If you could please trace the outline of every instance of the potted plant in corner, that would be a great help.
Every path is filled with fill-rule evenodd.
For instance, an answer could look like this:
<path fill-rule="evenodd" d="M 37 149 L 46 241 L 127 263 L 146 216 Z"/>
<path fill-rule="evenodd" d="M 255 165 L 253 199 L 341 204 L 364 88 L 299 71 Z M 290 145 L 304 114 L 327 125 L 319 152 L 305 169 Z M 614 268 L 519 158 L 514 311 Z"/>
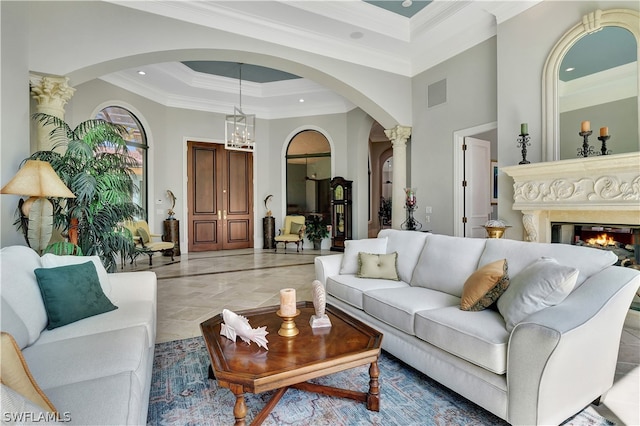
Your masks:
<path fill-rule="evenodd" d="M 314 214 L 309 217 L 308 218 L 305 225 L 305 232 L 307 239 L 313 243 L 314 250 L 321 250 L 321 243 L 322 239 L 328 237 L 329 233 L 327 225 L 323 220 L 323 216 Z"/>
<path fill-rule="evenodd" d="M 63 120 L 51 115 L 39 113 L 32 117 L 42 125 L 51 125 L 53 129 L 50 135 L 53 142 L 53 150 L 35 152 L 30 158 L 49 162 L 59 176 L 77 197 L 62 202 L 62 199 L 52 199 L 54 206 L 54 224 L 58 229 L 69 232 L 69 239 L 76 244 L 84 255 L 99 255 L 107 271 L 114 272 L 117 265 L 116 260 L 117 254 L 128 255 L 133 251 L 133 243 L 130 236 L 124 231 L 123 222 L 132 218 L 144 216 L 144 210 L 132 201 L 132 196 L 136 189 L 133 177 L 133 169 L 138 166 L 136 159 L 129 154 L 124 136 L 128 130 L 123 126 L 96 119 L 87 120 L 72 128 Z M 67 149 L 62 153 L 54 150 L 60 146 Z M 73 234 L 77 234 L 77 242 L 74 241 Z"/>

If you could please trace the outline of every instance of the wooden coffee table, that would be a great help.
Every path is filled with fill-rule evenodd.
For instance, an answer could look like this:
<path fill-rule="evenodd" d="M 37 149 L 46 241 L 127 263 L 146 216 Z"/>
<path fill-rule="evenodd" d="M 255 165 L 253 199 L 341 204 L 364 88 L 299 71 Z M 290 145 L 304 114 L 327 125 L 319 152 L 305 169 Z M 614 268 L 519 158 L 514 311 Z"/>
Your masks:
<path fill-rule="evenodd" d="M 268 351 L 252 342 L 249 346 L 239 338 L 234 342 L 219 334 L 223 320 L 221 313 L 200 325 L 211 360 L 211 370 L 220 386 L 229 388 L 237 399 L 234 407 L 235 425 L 244 425 L 247 411 L 244 396 L 244 392 L 257 393 L 279 389 L 253 421 L 253 425 L 261 424 L 284 394 L 289 387 L 339 397 L 349 398 L 364 402 L 369 410 L 378 411 L 380 406 L 378 358 L 383 335 L 379 332 L 332 306 L 327 304 L 326 311 L 332 323 L 332 328 L 312 329 L 308 321 L 315 311 L 311 302 L 299 302 L 296 307 L 302 312 L 295 320 L 300 334 L 287 338 L 277 334 L 283 320 L 276 315 L 277 306 L 235 312 L 246 317 L 253 328 L 267 326 Z M 309 380 L 370 363 L 369 372 L 370 378 L 368 392 L 335 388 L 307 382 Z"/>

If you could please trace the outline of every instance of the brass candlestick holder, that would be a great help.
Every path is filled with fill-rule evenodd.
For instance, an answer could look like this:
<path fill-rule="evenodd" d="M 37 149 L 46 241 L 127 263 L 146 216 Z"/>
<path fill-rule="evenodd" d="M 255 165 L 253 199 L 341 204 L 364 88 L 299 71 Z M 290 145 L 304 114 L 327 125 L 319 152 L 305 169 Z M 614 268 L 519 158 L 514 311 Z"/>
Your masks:
<path fill-rule="evenodd" d="M 293 337 L 299 334 L 299 330 L 296 325 L 294 318 L 300 315 L 300 310 L 296 309 L 295 315 L 286 315 L 282 314 L 281 310 L 277 310 L 276 314 L 283 319 L 281 326 L 278 332 L 279 335 L 285 337 Z"/>

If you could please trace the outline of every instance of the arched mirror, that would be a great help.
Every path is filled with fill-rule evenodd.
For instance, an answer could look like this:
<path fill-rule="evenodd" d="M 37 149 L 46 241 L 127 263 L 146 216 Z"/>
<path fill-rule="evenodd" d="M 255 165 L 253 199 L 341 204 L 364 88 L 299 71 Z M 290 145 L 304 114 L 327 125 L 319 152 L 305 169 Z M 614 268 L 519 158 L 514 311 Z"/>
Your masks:
<path fill-rule="evenodd" d="M 543 161 L 577 158 L 577 150 L 583 141 L 578 134 L 582 120 L 590 121 L 593 133 L 589 142 L 597 152 L 601 146 L 597 139 L 599 127 L 608 127 L 611 138 L 607 143 L 613 154 L 640 151 L 640 136 L 638 89 L 640 80 L 637 61 L 639 52 L 640 30 L 638 23 L 640 16 L 638 11 L 623 9 L 614 9 L 605 11 L 598 10 L 584 16 L 582 21 L 567 32 L 552 50 L 545 65 L 543 79 Z"/>

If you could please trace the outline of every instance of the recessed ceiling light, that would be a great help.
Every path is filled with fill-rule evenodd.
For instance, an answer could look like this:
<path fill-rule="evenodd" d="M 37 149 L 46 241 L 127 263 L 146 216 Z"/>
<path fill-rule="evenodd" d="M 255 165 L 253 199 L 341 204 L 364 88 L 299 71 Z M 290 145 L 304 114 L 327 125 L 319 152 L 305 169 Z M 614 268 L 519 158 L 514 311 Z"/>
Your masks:
<path fill-rule="evenodd" d="M 147 74 L 146 73 L 146 72 L 142 70 L 139 70 L 137 73 L 142 76 Z"/>
<path fill-rule="evenodd" d="M 365 36 L 364 35 L 362 32 L 356 31 L 351 33 L 350 36 L 353 39 L 359 39 Z"/>
<path fill-rule="evenodd" d="M 573 67 L 569 67 L 568 69 L 567 67 L 565 71 L 570 72 L 575 70 L 575 68 Z"/>
<path fill-rule="evenodd" d="M 306 101 L 302 98 L 300 98 L 299 101 L 300 103 L 304 103 Z"/>
<path fill-rule="evenodd" d="M 411 6 L 413 2 L 411 1 L 413 0 L 405 0 L 402 2 L 402 6 L 406 8 Z"/>

